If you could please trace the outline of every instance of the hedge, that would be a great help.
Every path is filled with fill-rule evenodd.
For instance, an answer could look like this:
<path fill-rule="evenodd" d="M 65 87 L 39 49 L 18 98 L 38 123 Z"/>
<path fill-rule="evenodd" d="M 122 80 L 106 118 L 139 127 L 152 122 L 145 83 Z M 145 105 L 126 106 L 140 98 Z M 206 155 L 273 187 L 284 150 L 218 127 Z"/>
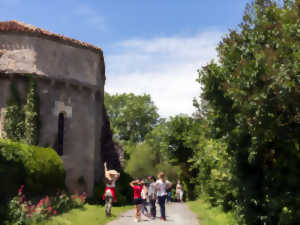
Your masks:
<path fill-rule="evenodd" d="M 24 191 L 35 195 L 53 193 L 58 189 L 64 188 L 65 174 L 62 160 L 54 150 L 50 148 L 44 148 L 37 146 L 29 145 L 22 143 L 9 140 L 0 139 L 0 175 L 2 184 L 0 187 L 0 196 L 12 196 L 16 194 L 19 186 L 21 185 L 25 185 Z"/>

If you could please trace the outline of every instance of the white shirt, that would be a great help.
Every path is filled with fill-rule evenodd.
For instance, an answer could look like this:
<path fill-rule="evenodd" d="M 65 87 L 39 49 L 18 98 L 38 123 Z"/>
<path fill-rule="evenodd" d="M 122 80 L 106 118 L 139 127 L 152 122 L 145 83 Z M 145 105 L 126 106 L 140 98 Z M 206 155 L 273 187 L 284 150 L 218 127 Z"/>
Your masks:
<path fill-rule="evenodd" d="M 151 195 L 156 193 L 155 185 L 155 182 L 152 182 L 149 186 L 148 192 L 148 196 L 153 196 Z"/>
<path fill-rule="evenodd" d="M 143 188 L 141 194 L 142 199 L 146 199 L 146 193 L 145 188 Z"/>
<path fill-rule="evenodd" d="M 162 196 L 167 195 L 167 191 L 166 191 L 169 181 L 167 181 L 163 182 L 162 180 L 158 180 L 157 182 L 156 180 L 157 195 L 158 196 Z"/>

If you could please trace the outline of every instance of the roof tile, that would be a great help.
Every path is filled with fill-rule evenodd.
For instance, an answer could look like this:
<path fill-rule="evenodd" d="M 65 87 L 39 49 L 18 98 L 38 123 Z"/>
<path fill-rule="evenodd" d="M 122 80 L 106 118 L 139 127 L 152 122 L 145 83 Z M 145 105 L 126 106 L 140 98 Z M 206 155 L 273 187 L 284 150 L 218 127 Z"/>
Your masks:
<path fill-rule="evenodd" d="M 99 51 L 103 57 L 103 55 L 102 50 L 99 48 L 90 44 L 71 38 L 62 35 L 56 34 L 46 30 L 36 27 L 32 25 L 26 24 L 22 22 L 14 20 L 10 21 L 4 21 L 0 22 L 0 32 L 18 32 L 27 33 L 39 36 L 48 38 L 55 41 L 61 41 L 77 46 L 88 49 L 90 49 L 99 53 Z"/>

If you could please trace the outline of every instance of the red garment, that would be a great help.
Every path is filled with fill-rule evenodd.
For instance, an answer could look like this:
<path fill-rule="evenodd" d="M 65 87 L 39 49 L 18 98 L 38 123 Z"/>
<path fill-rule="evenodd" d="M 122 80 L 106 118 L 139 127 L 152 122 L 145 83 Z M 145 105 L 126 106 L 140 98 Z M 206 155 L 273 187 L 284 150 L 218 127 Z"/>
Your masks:
<path fill-rule="evenodd" d="M 105 200 L 105 194 L 107 190 L 110 190 L 112 194 L 114 203 L 116 201 L 115 192 L 115 188 L 113 187 L 106 187 L 103 194 L 102 199 Z"/>
<path fill-rule="evenodd" d="M 134 199 L 141 198 L 141 194 L 143 187 L 143 185 L 134 185 L 133 190 L 134 188 Z"/>

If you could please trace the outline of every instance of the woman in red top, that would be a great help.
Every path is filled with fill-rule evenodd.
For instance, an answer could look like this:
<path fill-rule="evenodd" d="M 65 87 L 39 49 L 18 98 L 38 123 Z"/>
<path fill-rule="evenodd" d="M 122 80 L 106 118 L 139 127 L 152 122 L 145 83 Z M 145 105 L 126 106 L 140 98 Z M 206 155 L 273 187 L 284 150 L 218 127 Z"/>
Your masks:
<path fill-rule="evenodd" d="M 134 202 L 136 210 L 136 222 L 140 222 L 141 220 L 141 215 L 142 201 L 141 194 L 144 184 L 143 180 L 137 179 L 130 183 L 130 185 L 134 190 Z"/>

